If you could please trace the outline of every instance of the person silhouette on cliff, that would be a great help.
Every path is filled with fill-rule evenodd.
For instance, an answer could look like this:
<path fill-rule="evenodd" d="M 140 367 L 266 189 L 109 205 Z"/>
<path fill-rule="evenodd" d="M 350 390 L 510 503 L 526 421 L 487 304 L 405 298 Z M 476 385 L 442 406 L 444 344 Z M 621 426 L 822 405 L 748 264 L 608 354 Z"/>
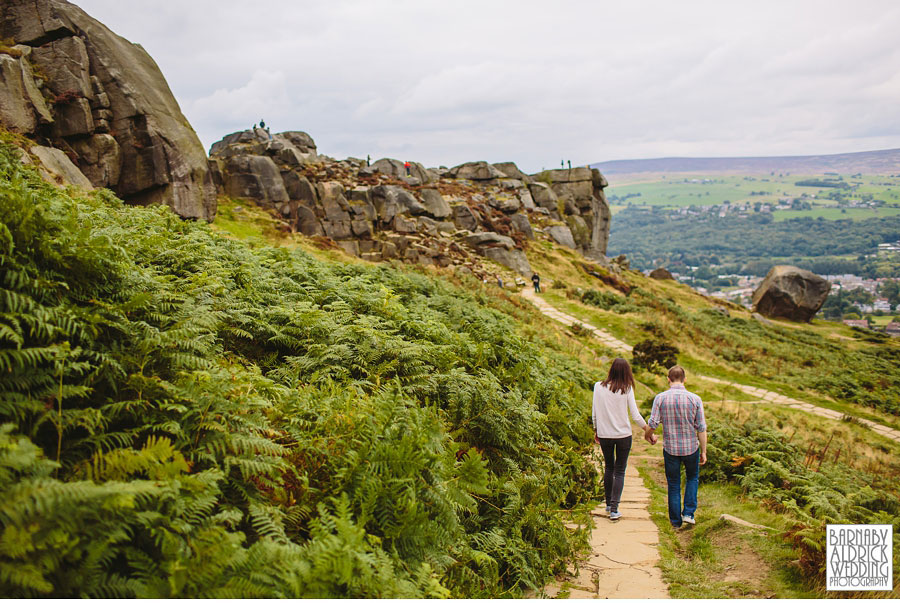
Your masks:
<path fill-rule="evenodd" d="M 259 127 L 262 129 L 264 129 L 266 128 L 265 123 L 263 119 L 261 119 L 259 123 Z"/>
<path fill-rule="evenodd" d="M 408 177 L 411 175 L 410 172 L 411 165 L 409 161 L 405 161 L 404 165 L 406 172 L 406 176 Z"/>

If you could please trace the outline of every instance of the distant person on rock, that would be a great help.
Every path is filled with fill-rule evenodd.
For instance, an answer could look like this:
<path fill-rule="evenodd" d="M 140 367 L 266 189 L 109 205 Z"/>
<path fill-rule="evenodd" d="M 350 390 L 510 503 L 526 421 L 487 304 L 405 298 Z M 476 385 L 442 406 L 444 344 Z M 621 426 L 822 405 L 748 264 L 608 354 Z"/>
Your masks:
<path fill-rule="evenodd" d="M 540 278 L 538 274 L 534 273 L 531 278 L 531 281 L 532 279 L 534 285 L 535 293 L 539 293 L 541 292 L 540 283 Z"/>
<path fill-rule="evenodd" d="M 406 176 L 408 177 L 411 175 L 410 172 L 411 165 L 409 161 L 405 161 L 404 165 L 406 172 Z"/>
<path fill-rule="evenodd" d="M 497 280 L 498 286 L 502 289 L 504 286 L 504 284 L 502 279 L 499 275 L 497 278 Z"/>
<path fill-rule="evenodd" d="M 634 421 L 646 429 L 647 424 L 639 413 L 634 396 L 634 377 L 629 363 L 624 358 L 616 358 L 612 363 L 606 379 L 594 384 L 592 407 L 592 422 L 595 433 L 595 443 L 601 447 L 604 459 L 604 486 L 606 502 L 606 509 L 610 519 L 614 521 L 621 517 L 619 510 L 628 458 L 632 444 L 632 432 L 628 417 L 629 413 Z"/>
<path fill-rule="evenodd" d="M 266 127 L 264 120 L 261 119 L 259 123 L 259 127 L 262 129 L 265 129 Z"/>
<path fill-rule="evenodd" d="M 707 462 L 707 430 L 704 411 L 701 398 L 685 389 L 685 370 L 679 366 L 674 366 L 668 370 L 669 389 L 654 398 L 650 417 L 645 432 L 645 439 L 655 445 L 658 437 L 653 433 L 658 425 L 662 425 L 664 439 L 663 452 L 668 494 L 668 511 L 671 524 L 679 529 L 684 523 L 695 524 L 695 513 L 698 505 L 699 467 Z M 683 508 L 681 494 L 681 468 L 683 464 L 686 476 Z"/>
<path fill-rule="evenodd" d="M 366 158 L 367 167 L 371 166 L 370 165 L 370 161 L 371 157 L 370 154 L 367 154 L 367 160 Z"/>

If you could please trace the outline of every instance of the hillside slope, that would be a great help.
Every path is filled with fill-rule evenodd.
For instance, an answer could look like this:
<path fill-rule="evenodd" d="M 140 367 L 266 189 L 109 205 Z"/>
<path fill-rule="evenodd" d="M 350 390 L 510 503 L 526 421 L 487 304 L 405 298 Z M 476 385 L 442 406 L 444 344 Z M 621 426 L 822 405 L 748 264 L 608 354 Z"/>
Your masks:
<path fill-rule="evenodd" d="M 596 497 L 598 476 L 582 456 L 591 440 L 582 401 L 596 376 L 539 339 L 524 338 L 516 321 L 491 307 L 501 303 L 408 270 L 323 262 L 295 249 L 251 246 L 214 234 L 206 224 L 182 221 L 166 207 L 128 208 L 106 191 L 76 197 L 47 185 L 6 146 L 0 148 L 0 483 L 4 532 L 2 591 L 13 596 L 397 597 L 514 595 L 539 584 L 577 551 L 579 538 L 565 530 L 561 512 Z"/>

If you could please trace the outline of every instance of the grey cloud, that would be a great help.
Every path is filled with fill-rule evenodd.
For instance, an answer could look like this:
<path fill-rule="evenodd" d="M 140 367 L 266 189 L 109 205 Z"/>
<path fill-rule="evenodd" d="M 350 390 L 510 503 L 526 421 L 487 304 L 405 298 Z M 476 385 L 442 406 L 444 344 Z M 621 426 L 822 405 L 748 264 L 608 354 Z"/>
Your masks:
<path fill-rule="evenodd" d="M 146 47 L 161 66 L 183 109 L 207 146 L 227 133 L 264 118 L 276 130 L 303 129 L 315 137 L 321 151 L 332 156 L 394 156 L 447 165 L 473 159 L 516 160 L 526 171 L 557 165 L 562 157 L 578 164 L 616 158 L 686 154 L 715 155 L 839 152 L 900 145 L 895 115 L 900 95 L 900 49 L 895 41 L 900 25 L 900 7 L 889 0 L 824 4 L 817 1 L 730 3 L 716 1 L 611 3 L 576 1 L 552 4 L 531 0 L 514 2 L 337 0 L 327 2 L 208 0 L 74 0 L 117 32 Z"/>

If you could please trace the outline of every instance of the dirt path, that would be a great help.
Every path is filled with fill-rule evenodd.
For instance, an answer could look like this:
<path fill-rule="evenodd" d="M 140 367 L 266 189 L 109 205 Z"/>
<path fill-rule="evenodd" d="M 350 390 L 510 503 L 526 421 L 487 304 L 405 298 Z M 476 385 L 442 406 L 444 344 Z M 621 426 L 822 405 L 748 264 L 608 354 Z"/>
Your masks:
<path fill-rule="evenodd" d="M 702 375 L 696 376 L 725 387 L 731 387 L 755 398 L 754 400 L 742 402 L 740 404 L 767 404 L 782 405 L 818 416 L 835 420 L 841 420 L 844 415 L 840 412 L 795 399 L 767 390 Z M 602 329 L 594 327 L 556 309 L 529 288 L 521 290 L 521 295 L 533 303 L 543 314 L 566 325 L 576 324 L 590 332 L 606 346 L 618 352 L 631 352 L 633 347 L 618 339 Z M 857 417 L 858 421 L 877 433 L 900 443 L 900 430 L 889 427 L 867 419 Z"/>
<path fill-rule="evenodd" d="M 619 510 L 623 517 L 615 522 L 609 520 L 603 502 L 591 512 L 592 529 L 590 539 L 591 552 L 560 580 L 545 587 L 543 597 L 554 598 L 567 591 L 569 599 L 602 598 L 669 598 L 668 588 L 662 578 L 661 570 L 657 566 L 660 558 L 658 552 L 659 532 L 648 511 L 650 494 L 637 470 L 637 463 L 662 460 L 658 448 L 655 455 L 642 438 L 642 430 L 635 428 L 633 450 L 626 471 L 625 484 Z"/>

